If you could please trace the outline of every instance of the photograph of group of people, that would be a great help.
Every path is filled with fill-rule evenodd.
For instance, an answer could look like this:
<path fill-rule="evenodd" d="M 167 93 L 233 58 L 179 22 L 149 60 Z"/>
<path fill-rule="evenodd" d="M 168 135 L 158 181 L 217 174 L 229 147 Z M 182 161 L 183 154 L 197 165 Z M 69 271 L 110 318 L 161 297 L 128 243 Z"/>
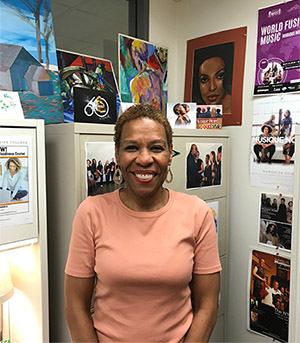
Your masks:
<path fill-rule="evenodd" d="M 186 143 L 186 189 L 190 189 L 204 187 L 212 186 L 221 185 L 222 167 L 221 169 L 222 159 L 222 145 L 215 143 Z"/>
<path fill-rule="evenodd" d="M 295 139 L 294 131 L 296 125 L 300 124 L 300 103 L 299 96 L 292 94 L 283 94 L 285 95 L 254 99 L 254 110 L 252 130 L 252 137 L 250 159 L 250 164 L 251 184 L 254 186 L 264 186 L 268 184 L 279 185 L 286 189 L 292 189 L 294 165 Z"/>
<path fill-rule="evenodd" d="M 255 332 L 275 339 L 281 342 L 288 342 L 289 314 L 290 284 L 290 260 L 282 257 L 260 251 L 254 250 L 250 254 L 249 287 L 249 310 L 248 329 Z"/>
<path fill-rule="evenodd" d="M 167 103 L 167 117 L 170 123 L 171 127 L 175 128 L 179 127 L 184 128 L 196 129 L 196 104 L 194 103 L 181 103 L 177 102 L 179 103 Z"/>
<path fill-rule="evenodd" d="M 271 62 L 269 62 L 267 66 L 261 73 L 261 83 L 265 85 L 276 84 L 277 84 L 283 81 L 284 72 L 282 67 L 280 63 L 273 61 Z"/>
<path fill-rule="evenodd" d="M 119 182 L 120 174 L 116 171 L 118 167 L 115 160 L 114 151 L 114 143 L 108 142 L 86 142 L 86 158 L 87 196 L 108 193 L 113 191 L 122 185 L 115 183 L 116 177 Z"/>
<path fill-rule="evenodd" d="M 259 243 L 274 246 L 285 249 L 290 250 L 291 248 L 292 221 L 293 205 L 293 198 L 289 196 L 272 194 L 261 193 L 260 206 L 260 220 Z"/>
<path fill-rule="evenodd" d="M 196 125 L 197 129 L 221 129 L 222 127 L 222 105 L 197 105 L 196 110 L 196 117 L 197 123 Z"/>

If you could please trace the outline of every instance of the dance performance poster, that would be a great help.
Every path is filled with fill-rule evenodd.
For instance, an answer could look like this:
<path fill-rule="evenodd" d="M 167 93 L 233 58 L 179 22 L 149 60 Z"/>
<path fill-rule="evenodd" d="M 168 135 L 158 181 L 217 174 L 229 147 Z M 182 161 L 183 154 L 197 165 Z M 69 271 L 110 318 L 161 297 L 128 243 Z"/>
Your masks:
<path fill-rule="evenodd" d="M 27 224 L 33 223 L 33 208 L 32 204 L 33 200 L 32 183 L 32 137 L 28 136 L 1 136 L 0 143 L 0 226 L 4 227 Z"/>
<path fill-rule="evenodd" d="M 249 275 L 248 290 L 249 294 L 248 311 L 248 320 L 247 329 L 258 334 L 275 339 L 281 342 L 288 342 L 289 320 L 290 281 L 290 259 L 260 251 L 254 250 L 250 252 L 249 269 Z"/>
<path fill-rule="evenodd" d="M 300 44 L 300 11 L 299 0 L 293 0 L 259 10 L 258 17 L 257 55 L 256 62 L 256 69 L 254 95 L 261 95 L 281 93 L 294 92 L 300 91 L 300 52 L 299 48 Z"/>
<path fill-rule="evenodd" d="M 271 247 L 282 249 L 291 250 L 292 221 L 293 205 L 293 197 L 281 194 L 275 194 L 261 193 L 260 204 L 259 231 L 259 243 Z"/>
<path fill-rule="evenodd" d="M 294 171 L 294 166 L 295 136 L 294 138 L 295 127 L 300 121 L 300 96 L 297 94 L 286 94 L 256 98 L 254 101 L 253 122 L 250 149 L 250 181 L 252 186 L 261 187 L 266 187 L 275 189 L 292 191 L 293 187 Z"/>

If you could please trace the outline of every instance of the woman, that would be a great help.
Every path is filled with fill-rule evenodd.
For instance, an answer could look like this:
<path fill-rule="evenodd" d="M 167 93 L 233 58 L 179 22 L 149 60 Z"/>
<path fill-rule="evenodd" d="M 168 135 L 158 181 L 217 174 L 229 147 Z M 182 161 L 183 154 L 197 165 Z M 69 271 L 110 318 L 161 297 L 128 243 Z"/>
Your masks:
<path fill-rule="evenodd" d="M 272 156 L 274 155 L 275 151 L 275 143 L 273 138 L 274 136 L 270 133 L 272 132 L 272 128 L 271 127 L 267 125 L 263 125 L 261 129 L 262 133 L 258 138 L 257 142 L 254 146 L 254 152 L 256 156 L 257 160 L 256 159 L 257 163 L 264 162 L 272 163 L 271 162 Z"/>
<path fill-rule="evenodd" d="M 281 126 L 280 135 L 282 137 L 288 137 L 291 135 L 292 127 L 292 123 L 291 112 L 288 110 L 287 109 L 281 122 Z"/>
<path fill-rule="evenodd" d="M 102 162 L 100 159 L 98 162 L 97 169 L 100 179 L 99 181 L 101 185 L 103 178 L 103 167 Z"/>
<path fill-rule="evenodd" d="M 183 104 L 177 103 L 173 108 L 174 113 L 177 115 L 177 118 L 175 122 L 175 126 L 188 125 L 192 122 L 191 121 L 187 113 L 188 113 L 190 109 L 188 108 L 190 107 L 185 104 Z M 187 106 L 184 106 L 185 105 Z"/>
<path fill-rule="evenodd" d="M 231 113 L 231 96 L 232 80 L 234 51 L 234 45 L 231 43 L 226 43 L 196 50 L 194 56 L 193 86 L 192 93 L 192 101 L 200 105 L 204 104 L 209 105 L 223 105 L 223 113 Z"/>
<path fill-rule="evenodd" d="M 2 181 L 2 189 L 11 191 L 11 200 L 19 200 L 25 197 L 28 193 L 28 191 L 23 189 L 22 185 L 24 178 L 24 174 L 22 170 L 22 165 L 21 161 L 17 158 L 9 158 L 6 162 L 5 164 L 6 170 L 4 173 Z"/>
<path fill-rule="evenodd" d="M 215 151 L 211 151 L 209 156 L 209 160 L 210 164 L 208 169 L 207 186 L 210 186 L 215 184 L 215 180 L 217 176 L 218 170 L 216 160 L 216 156 Z"/>
<path fill-rule="evenodd" d="M 110 173 L 109 162 L 107 159 L 104 166 L 105 183 L 106 182 L 108 184 L 110 180 Z"/>
<path fill-rule="evenodd" d="M 218 299 L 220 262 L 218 257 L 216 235 L 212 213 L 208 205 L 197 197 L 175 192 L 164 188 L 163 184 L 167 177 L 172 158 L 172 130 L 168 121 L 161 111 L 153 106 L 140 104 L 130 107 L 118 119 L 115 129 L 115 158 L 126 182 L 126 187 L 113 192 L 88 198 L 81 204 L 74 219 L 72 236 L 66 270 L 65 288 L 67 321 L 73 341 L 88 342 L 207 342 L 216 320 Z M 97 281 L 95 288 L 94 316 L 90 316 L 90 307 L 96 275 Z M 193 290 L 193 309 L 191 303 L 190 282 Z"/>
<path fill-rule="evenodd" d="M 279 247 L 280 246 L 280 240 L 279 236 L 277 232 L 277 228 L 276 224 L 272 223 L 269 223 L 266 229 L 266 231 L 263 238 L 262 243 L 268 244 Z"/>

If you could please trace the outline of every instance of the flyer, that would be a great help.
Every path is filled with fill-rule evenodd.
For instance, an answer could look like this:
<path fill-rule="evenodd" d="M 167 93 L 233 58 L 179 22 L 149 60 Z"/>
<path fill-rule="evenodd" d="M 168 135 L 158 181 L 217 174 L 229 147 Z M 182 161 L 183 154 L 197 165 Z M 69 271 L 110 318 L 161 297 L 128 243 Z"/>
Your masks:
<path fill-rule="evenodd" d="M 222 124 L 223 106 L 221 105 L 210 105 L 212 106 L 204 105 L 197 105 L 196 111 L 197 113 L 196 125 L 197 129 L 220 129 L 222 128 Z"/>
<path fill-rule="evenodd" d="M 33 207 L 32 203 L 33 195 L 32 189 L 33 185 L 32 174 L 32 137 L 28 136 L 2 136 L 0 139 L 0 226 L 4 227 L 27 224 L 33 223 Z"/>
<path fill-rule="evenodd" d="M 249 296 L 248 309 L 248 322 L 247 329 L 261 335 L 275 339 L 281 342 L 288 342 L 289 318 L 290 282 L 290 260 L 284 257 L 279 256 L 256 250 L 252 250 L 250 254 L 248 291 Z"/>
<path fill-rule="evenodd" d="M 260 202 L 259 231 L 259 243 L 271 247 L 282 249 L 291 250 L 292 221 L 293 205 L 293 197 L 283 194 L 276 193 L 278 194 L 261 193 Z"/>
<path fill-rule="evenodd" d="M 299 48 L 300 40 L 300 11 L 299 0 L 286 1 L 273 6 L 265 8 L 259 10 L 258 17 L 257 52 L 256 63 L 256 69 L 254 95 L 263 95 L 281 93 L 296 92 L 300 92 L 300 52 Z"/>
<path fill-rule="evenodd" d="M 250 148 L 250 181 L 252 186 L 261 187 L 267 187 L 275 189 L 286 190 L 293 190 L 295 139 L 294 134 L 296 125 L 300 122 L 300 98 L 299 94 L 284 94 L 257 98 L 254 101 L 253 118 L 252 132 Z"/>

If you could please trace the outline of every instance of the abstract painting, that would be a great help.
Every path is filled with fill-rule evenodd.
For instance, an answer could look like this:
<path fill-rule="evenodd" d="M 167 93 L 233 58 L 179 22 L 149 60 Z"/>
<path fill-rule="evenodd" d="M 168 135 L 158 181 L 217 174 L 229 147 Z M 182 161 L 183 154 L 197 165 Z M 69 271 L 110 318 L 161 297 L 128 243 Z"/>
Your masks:
<path fill-rule="evenodd" d="M 120 97 L 111 61 L 96 57 L 88 56 L 62 50 L 57 50 L 58 67 L 60 71 L 63 105 L 63 109 L 65 121 L 70 122 L 74 121 L 74 87 L 109 92 L 116 94 L 117 110 L 119 114 L 120 104 Z"/>
<path fill-rule="evenodd" d="M 119 34 L 119 64 L 120 86 L 121 98 L 123 102 L 142 103 L 149 103 L 164 111 L 165 111 L 165 105 L 167 102 L 167 60 L 168 48 L 157 45 L 131 37 Z"/>
<path fill-rule="evenodd" d="M 1 29 L 0 46 L 1 59 L 0 66 L 0 90 L 11 91 L 17 91 L 19 94 L 25 118 L 45 119 L 45 123 L 50 123 L 63 122 L 63 117 L 59 77 L 57 67 L 51 10 L 49 0 L 0 0 Z"/>

